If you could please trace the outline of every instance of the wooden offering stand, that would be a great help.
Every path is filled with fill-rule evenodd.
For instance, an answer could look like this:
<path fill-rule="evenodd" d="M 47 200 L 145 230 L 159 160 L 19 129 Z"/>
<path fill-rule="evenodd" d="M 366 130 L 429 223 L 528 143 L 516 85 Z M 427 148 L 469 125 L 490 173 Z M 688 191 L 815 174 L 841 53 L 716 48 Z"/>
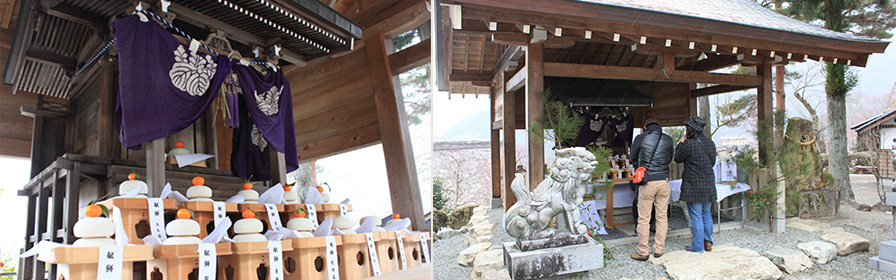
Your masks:
<path fill-rule="evenodd" d="M 421 233 L 412 233 L 402 232 L 404 246 L 407 262 L 407 268 L 412 268 L 423 264 L 423 254 L 422 247 L 420 241 L 420 237 Z"/>
<path fill-rule="evenodd" d="M 291 241 L 292 251 L 284 252 L 284 275 L 286 279 L 317 280 L 324 280 L 329 279 L 328 274 L 328 269 L 326 257 L 326 237 L 305 237 L 303 238 L 292 238 L 287 240 Z M 335 236 L 335 240 L 337 248 L 343 245 L 341 236 Z M 342 261 L 340 265 L 345 265 Z M 342 276 L 340 267 L 340 277 Z"/>
<path fill-rule="evenodd" d="M 329 203 L 325 204 L 314 204 L 316 211 L 316 215 L 319 223 L 323 221 L 324 219 L 329 218 L 335 219 L 341 216 L 339 204 L 333 203 Z M 281 219 L 283 220 L 283 224 L 285 224 L 293 217 L 292 214 L 299 208 L 307 210 L 306 206 L 303 204 L 285 204 L 284 207 L 284 211 L 281 212 L 286 215 L 281 215 Z M 352 211 L 352 204 L 346 204 L 347 210 Z"/>
<path fill-rule="evenodd" d="M 268 279 L 272 269 L 269 260 L 268 242 L 235 242 L 231 243 L 224 243 L 231 246 L 231 254 L 218 258 L 218 279 Z M 281 240 L 281 247 L 284 258 L 292 251 L 292 243 L 288 240 Z M 284 268 L 284 276 L 287 272 Z M 283 263 L 286 265 L 285 258 Z"/>
<path fill-rule="evenodd" d="M 140 245 L 144 244 L 142 237 L 146 236 L 151 234 L 149 222 L 149 206 L 146 198 L 112 198 L 98 203 L 105 206 L 111 211 L 115 205 L 121 212 L 122 221 L 124 229 L 128 236 L 129 244 Z M 176 200 L 172 199 L 163 199 L 164 207 L 165 211 L 177 209 Z"/>
<path fill-rule="evenodd" d="M 194 215 L 193 219 L 199 223 L 200 227 L 200 231 L 199 238 L 205 238 L 210 231 L 214 229 L 214 207 L 213 202 L 205 201 L 188 201 L 184 203 L 184 208 L 191 210 Z M 237 203 L 225 202 L 225 213 L 237 213 Z"/>
<path fill-rule="evenodd" d="M 381 272 L 384 274 L 400 270 L 400 258 L 397 245 L 397 240 L 394 232 L 374 232 L 375 244 L 381 268 Z"/>
<path fill-rule="evenodd" d="M 267 225 L 267 229 L 273 229 L 266 213 L 266 209 L 265 204 L 257 203 L 241 203 L 237 205 L 237 209 L 239 213 L 241 213 L 246 210 L 249 209 L 253 210 L 258 213 L 257 218 L 263 221 Z M 281 219 L 281 224 L 285 225 L 285 223 L 282 223 L 283 218 L 284 206 L 283 204 L 275 204 L 278 212 L 280 213 Z"/>
<path fill-rule="evenodd" d="M 340 279 L 353 280 L 366 278 L 374 276 L 372 264 L 369 258 L 369 253 L 366 236 L 365 234 L 349 234 L 347 235 L 341 235 L 342 245 L 338 247 L 338 254 L 340 274 Z M 374 242 L 379 240 L 374 233 Z"/>
<path fill-rule="evenodd" d="M 99 247 L 81 247 L 63 246 L 38 254 L 38 260 L 48 263 L 57 264 L 57 279 L 64 280 L 98 279 L 97 271 L 98 273 Z M 134 271 L 133 266 L 134 262 L 140 262 L 153 259 L 153 250 L 152 246 L 139 245 L 123 246 L 122 280 L 129 280 L 133 279 Z"/>
<path fill-rule="evenodd" d="M 167 271 L 163 272 L 163 279 L 176 280 L 198 279 L 199 259 L 198 245 L 194 244 L 183 244 L 181 245 L 164 245 L 154 246 L 153 253 L 156 259 L 166 260 L 167 264 Z M 231 255 L 231 243 L 215 243 L 216 252 L 219 257 Z M 149 271 L 153 268 L 147 268 Z"/>

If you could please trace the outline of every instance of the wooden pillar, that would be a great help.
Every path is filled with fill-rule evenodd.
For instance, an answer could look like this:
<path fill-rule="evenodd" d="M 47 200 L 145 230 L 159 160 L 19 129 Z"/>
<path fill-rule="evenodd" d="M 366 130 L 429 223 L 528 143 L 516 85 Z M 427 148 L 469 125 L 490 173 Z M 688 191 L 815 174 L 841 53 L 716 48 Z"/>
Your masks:
<path fill-rule="evenodd" d="M 38 196 L 36 208 L 37 217 L 36 217 L 34 226 L 35 230 L 34 234 L 35 242 L 40 242 L 43 238 L 43 233 L 45 233 L 47 229 L 47 216 L 49 208 L 48 205 L 48 198 L 49 188 L 45 188 L 45 182 L 38 183 Z M 45 262 L 36 259 L 35 257 L 33 273 L 33 279 L 46 279 L 45 277 L 46 267 Z"/>
<path fill-rule="evenodd" d="M 526 81 L 527 127 L 531 127 L 542 114 L 544 106 L 542 93 L 544 88 L 544 67 L 543 54 L 544 42 L 529 43 L 526 52 L 526 62 L 527 76 Z M 539 183 L 544 179 L 544 141 L 528 133 L 528 142 L 529 184 L 530 190 L 534 190 Z"/>
<path fill-rule="evenodd" d="M 368 64 L 377 112 L 378 121 L 388 176 L 392 208 L 394 212 L 411 219 L 413 229 L 420 230 L 425 224 L 422 202 L 411 143 L 406 120 L 406 114 L 399 85 L 394 84 L 389 61 L 385 37 L 383 33 L 364 34 L 364 47 L 368 60 Z"/>
<path fill-rule="evenodd" d="M 31 171 L 30 177 L 33 178 L 41 172 L 46 165 L 43 160 L 45 151 L 42 147 L 44 132 L 43 134 L 44 115 L 36 114 L 33 121 L 31 151 L 30 155 L 31 161 Z M 39 112 L 43 107 L 43 95 L 38 95 L 36 108 Z"/>
<path fill-rule="evenodd" d="M 503 190 L 504 206 L 505 211 L 509 209 L 516 201 L 516 196 L 512 191 L 510 186 L 515 177 L 516 165 L 517 157 L 516 159 L 515 125 L 516 121 L 515 116 L 515 98 L 516 94 L 513 92 L 505 92 L 503 99 L 503 118 L 504 158 L 504 186 Z M 505 76 L 503 72 L 499 74 L 501 82 L 503 83 Z"/>
<path fill-rule="evenodd" d="M 28 196 L 26 224 L 25 227 L 26 229 L 24 250 L 26 251 L 32 248 L 37 243 L 37 239 L 32 242 L 32 236 L 35 235 L 35 230 L 37 202 L 37 195 L 29 194 Z M 36 256 L 25 258 L 19 269 L 20 279 L 33 279 L 35 266 Z"/>
<path fill-rule="evenodd" d="M 492 188 L 492 195 L 493 205 L 496 198 L 501 198 L 502 194 L 501 170 L 500 149 L 500 131 L 501 127 L 496 127 L 497 101 L 496 99 L 498 95 L 502 96 L 502 103 L 504 94 L 503 91 L 503 79 L 501 79 L 496 82 L 492 83 L 490 95 L 490 136 L 491 158 L 491 166 L 492 174 L 491 178 Z"/>
<path fill-rule="evenodd" d="M 267 146 L 270 152 L 271 170 L 271 186 L 281 183 L 286 184 L 286 177 L 287 173 L 286 169 L 285 156 L 283 153 L 279 152 L 272 148 L 273 147 Z"/>
<path fill-rule="evenodd" d="M 109 58 L 102 58 L 99 65 L 101 73 L 100 89 L 98 107 L 97 127 L 98 145 L 98 157 L 117 158 L 120 151 L 120 147 L 115 141 L 116 132 L 113 121 L 115 114 L 115 109 L 118 89 L 117 84 L 117 77 L 115 73 L 115 67 Z"/>
<path fill-rule="evenodd" d="M 688 86 L 688 109 L 687 107 L 688 113 L 688 117 L 694 116 L 698 116 L 698 102 L 696 97 L 694 97 L 693 92 L 696 88 L 696 83 L 689 83 Z M 708 119 L 704 119 L 708 123 L 711 121 Z M 673 139 L 676 141 L 679 139 Z"/>
<path fill-rule="evenodd" d="M 159 138 L 153 140 L 146 144 L 146 180 L 148 187 L 148 196 L 153 197 L 158 197 L 160 194 L 166 183 L 165 164 L 166 160 L 165 155 L 165 138 Z"/>
<path fill-rule="evenodd" d="M 78 221 L 79 217 L 80 186 L 81 166 L 81 162 L 73 162 L 73 166 L 66 177 L 65 188 L 65 206 L 63 221 L 63 227 L 65 230 L 65 235 L 61 237 L 64 244 L 72 244 L 75 239 L 73 232 L 74 224 Z"/>
<path fill-rule="evenodd" d="M 756 66 L 757 75 L 761 77 L 762 85 L 757 88 L 758 128 L 769 136 L 773 133 L 774 128 L 772 124 L 773 114 L 773 106 L 772 101 L 773 97 L 772 86 L 771 65 L 763 63 Z M 758 142 L 758 154 L 761 162 L 767 165 L 770 164 L 769 159 L 769 154 L 774 146 L 774 137 L 759 137 Z"/>

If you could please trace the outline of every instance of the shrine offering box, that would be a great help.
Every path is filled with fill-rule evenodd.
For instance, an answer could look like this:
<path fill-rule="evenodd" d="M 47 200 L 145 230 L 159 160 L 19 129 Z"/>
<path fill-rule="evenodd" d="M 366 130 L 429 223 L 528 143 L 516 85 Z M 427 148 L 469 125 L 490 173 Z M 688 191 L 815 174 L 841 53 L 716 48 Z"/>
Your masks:
<path fill-rule="evenodd" d="M 266 229 L 273 229 L 266 210 L 265 204 L 255 203 L 241 203 L 237 205 L 238 212 L 242 212 L 248 209 L 253 210 L 258 213 L 257 218 L 263 221 L 266 225 Z M 282 223 L 284 208 L 284 204 L 275 204 L 278 213 L 280 213 L 281 219 L 281 225 Z"/>
<path fill-rule="evenodd" d="M 290 239 L 293 250 L 284 253 L 285 263 L 285 275 L 286 279 L 312 280 L 324 280 L 329 279 L 328 274 L 329 268 L 327 262 L 327 250 L 326 237 L 307 237 L 303 238 L 292 238 Z M 342 246 L 342 240 L 341 236 L 334 236 L 335 244 L 336 247 Z"/>
<path fill-rule="evenodd" d="M 350 234 L 346 235 L 341 235 L 342 245 L 338 247 L 338 254 L 340 274 L 340 279 L 345 280 L 353 280 L 366 278 L 374 276 L 373 267 L 373 262 L 369 260 L 370 254 L 368 248 L 367 239 L 365 234 Z M 379 240 L 374 234 L 374 242 Z"/>
<path fill-rule="evenodd" d="M 397 238 L 394 232 L 375 232 L 374 236 L 378 241 L 375 242 L 378 257 L 381 268 L 381 272 L 384 274 L 400 270 L 400 264 L 399 249 L 397 245 Z"/>
<path fill-rule="evenodd" d="M 205 238 L 214 228 L 214 203 L 207 201 L 188 201 L 184 203 L 184 207 L 192 211 L 194 215 L 193 219 L 199 223 L 200 227 L 200 231 L 199 238 Z M 225 213 L 237 213 L 237 203 L 224 202 Z"/>
<path fill-rule="evenodd" d="M 140 245 L 144 245 L 143 237 L 151 234 L 149 220 L 149 207 L 147 198 L 114 198 L 98 203 L 105 206 L 112 212 L 114 206 L 118 207 L 121 212 L 122 222 L 124 229 L 128 236 L 129 244 Z M 172 211 L 177 209 L 176 200 L 172 199 L 163 199 L 163 209 L 166 211 Z"/>
<path fill-rule="evenodd" d="M 274 268 L 271 264 L 272 260 L 269 259 L 268 242 L 234 242 L 225 244 L 231 245 L 231 251 L 230 255 L 218 257 L 218 271 L 219 279 L 268 279 Z M 292 249 L 291 241 L 287 240 L 281 240 L 282 258 L 286 257 Z M 287 274 L 282 265 L 276 268 L 283 270 L 285 276 Z M 279 262 L 286 264 L 285 260 Z"/>
<path fill-rule="evenodd" d="M 154 277 L 155 273 L 162 273 L 162 279 L 179 280 L 197 279 L 199 266 L 199 253 L 197 244 L 184 244 L 180 245 L 165 245 L 153 246 L 153 254 L 155 259 L 148 264 L 147 268 L 150 272 L 151 277 Z M 225 256 L 231 255 L 231 243 L 218 243 L 214 245 L 219 260 Z M 155 262 L 164 262 L 167 269 L 163 269 L 151 264 Z M 220 274 L 217 278 L 223 279 Z"/>
<path fill-rule="evenodd" d="M 65 246 L 43 252 L 38 255 L 38 260 L 48 263 L 57 264 L 57 280 L 93 280 L 98 279 L 98 263 L 100 252 L 99 247 L 79 247 Z M 133 266 L 134 262 L 142 262 L 153 259 L 153 250 L 152 246 L 138 245 L 123 246 L 122 253 L 123 254 L 121 271 L 123 280 L 129 280 L 133 279 L 134 271 Z"/>
<path fill-rule="evenodd" d="M 318 220 L 318 224 L 327 218 L 331 218 L 335 219 L 341 216 L 340 204 L 331 203 L 329 204 L 314 204 L 316 211 L 316 216 Z M 281 215 L 281 219 L 283 220 L 284 224 L 293 217 L 292 214 L 299 208 L 307 210 L 306 206 L 303 204 L 285 204 L 284 207 L 283 215 Z M 347 208 L 347 211 L 352 211 L 352 207 L 351 204 L 345 204 Z"/>
<path fill-rule="evenodd" d="M 407 260 L 407 268 L 412 268 L 423 264 L 423 252 L 420 240 L 421 233 L 412 233 L 402 232 L 403 242 Z"/>

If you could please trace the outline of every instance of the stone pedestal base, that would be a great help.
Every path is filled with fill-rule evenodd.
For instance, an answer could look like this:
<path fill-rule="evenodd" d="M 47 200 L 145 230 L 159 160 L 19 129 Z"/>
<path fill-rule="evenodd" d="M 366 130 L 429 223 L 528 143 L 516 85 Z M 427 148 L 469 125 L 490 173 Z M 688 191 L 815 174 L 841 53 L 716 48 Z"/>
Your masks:
<path fill-rule="evenodd" d="M 534 250 L 523 252 L 517 246 L 516 242 L 503 242 L 505 265 L 512 279 L 518 280 L 544 278 L 597 269 L 604 267 L 604 246 L 590 239 L 587 243 Z"/>
<path fill-rule="evenodd" d="M 892 274 L 896 274 L 896 241 L 889 241 L 879 242 L 879 250 L 880 256 L 869 258 L 869 268 L 886 272 Z"/>
<path fill-rule="evenodd" d="M 502 198 L 498 197 L 499 198 L 492 198 L 491 203 L 491 208 L 494 209 L 502 208 L 503 206 L 503 202 Z"/>

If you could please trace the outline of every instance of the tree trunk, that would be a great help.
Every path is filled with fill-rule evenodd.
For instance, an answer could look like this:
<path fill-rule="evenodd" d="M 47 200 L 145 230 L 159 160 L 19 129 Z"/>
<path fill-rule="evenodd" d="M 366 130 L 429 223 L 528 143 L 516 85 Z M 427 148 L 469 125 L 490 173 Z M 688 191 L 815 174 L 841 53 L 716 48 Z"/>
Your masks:
<path fill-rule="evenodd" d="M 840 187 L 840 197 L 853 199 L 854 197 L 849 178 L 849 162 L 847 146 L 847 137 L 845 98 L 849 89 L 846 83 L 846 65 L 827 63 L 827 72 L 825 88 L 826 92 L 828 109 L 828 128 L 830 144 L 828 151 L 830 168 L 836 185 Z M 843 14 L 846 4 L 844 0 L 825 0 L 825 29 L 842 32 L 846 26 Z"/>
<path fill-rule="evenodd" d="M 828 126 L 830 145 L 828 150 L 831 173 L 835 179 L 835 184 L 841 188 L 840 193 L 842 198 L 854 198 L 854 194 L 851 188 L 848 169 L 849 161 L 847 148 L 845 110 L 845 94 L 830 94 L 830 91 L 827 95 L 828 113 L 829 122 Z M 831 77 L 829 73 L 829 83 Z"/>
<path fill-rule="evenodd" d="M 704 129 L 704 133 L 707 137 L 712 138 L 712 131 L 710 117 L 711 116 L 710 111 L 710 104 L 708 96 L 697 97 L 698 111 L 698 115 L 706 121 L 706 125 Z"/>

